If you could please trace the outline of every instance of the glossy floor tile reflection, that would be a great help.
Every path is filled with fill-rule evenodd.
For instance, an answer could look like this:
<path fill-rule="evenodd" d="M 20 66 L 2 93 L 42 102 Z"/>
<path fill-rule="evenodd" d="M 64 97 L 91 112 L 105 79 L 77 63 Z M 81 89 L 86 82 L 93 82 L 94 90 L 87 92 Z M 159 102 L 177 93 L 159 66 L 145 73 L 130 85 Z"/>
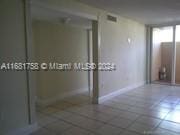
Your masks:
<path fill-rule="evenodd" d="M 92 105 L 90 99 L 87 94 L 81 94 L 65 99 L 45 108 L 37 107 L 37 118 L 40 129 L 30 135 L 144 135 L 142 134 L 151 135 L 176 135 L 180 134 L 180 87 L 172 87 L 165 85 L 147 85 L 133 90 L 115 97 L 112 99 L 99 104 L 100 105 Z"/>

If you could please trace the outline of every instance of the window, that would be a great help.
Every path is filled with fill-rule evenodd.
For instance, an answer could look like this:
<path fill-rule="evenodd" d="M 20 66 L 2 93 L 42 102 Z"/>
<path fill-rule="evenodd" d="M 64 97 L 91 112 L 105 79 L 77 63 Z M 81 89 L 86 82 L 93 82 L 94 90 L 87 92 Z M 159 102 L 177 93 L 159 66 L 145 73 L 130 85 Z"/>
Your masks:
<path fill-rule="evenodd" d="M 180 25 L 177 25 L 176 28 L 176 42 L 180 42 Z"/>

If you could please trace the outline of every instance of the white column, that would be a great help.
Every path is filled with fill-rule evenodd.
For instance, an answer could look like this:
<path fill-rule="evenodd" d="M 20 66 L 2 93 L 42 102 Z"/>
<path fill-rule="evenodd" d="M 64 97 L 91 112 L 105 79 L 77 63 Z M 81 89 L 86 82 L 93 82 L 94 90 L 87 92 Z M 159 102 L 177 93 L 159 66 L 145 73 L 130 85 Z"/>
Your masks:
<path fill-rule="evenodd" d="M 146 55 L 147 53 L 146 58 L 147 56 L 146 61 L 146 76 L 147 84 L 151 83 L 151 76 L 152 70 L 151 72 L 152 67 L 150 66 L 152 66 L 151 62 L 152 60 L 151 55 L 152 57 L 152 28 L 149 26 L 147 26 L 146 29 L 146 48 L 147 46 L 146 51 L 147 52 Z"/>
<path fill-rule="evenodd" d="M 176 25 L 174 25 L 173 28 L 173 43 L 172 56 L 172 70 L 171 83 L 173 85 L 175 85 L 176 69 Z"/>
<path fill-rule="evenodd" d="M 92 21 L 92 32 L 93 46 L 92 44 L 93 48 L 93 64 L 94 62 L 97 66 L 98 65 L 99 59 L 99 51 L 100 53 L 99 48 L 100 44 L 99 39 L 100 37 L 99 32 L 99 28 L 98 21 Z M 98 102 L 99 98 L 99 72 L 97 68 L 94 72 L 93 70 L 93 101 L 91 101 L 95 104 L 98 104 L 99 100 Z"/>

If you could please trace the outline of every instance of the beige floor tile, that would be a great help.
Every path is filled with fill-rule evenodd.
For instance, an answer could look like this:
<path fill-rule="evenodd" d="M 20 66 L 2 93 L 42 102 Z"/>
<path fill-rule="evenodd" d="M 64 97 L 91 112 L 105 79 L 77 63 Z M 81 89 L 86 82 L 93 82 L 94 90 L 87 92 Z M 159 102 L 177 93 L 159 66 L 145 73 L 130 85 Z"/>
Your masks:
<path fill-rule="evenodd" d="M 65 130 L 72 128 L 72 125 L 64 122 L 62 121 L 58 121 L 53 123 L 52 123 L 45 126 L 45 128 L 52 132 L 56 133 L 57 134 L 63 134 L 61 133 L 65 132 Z"/>
<path fill-rule="evenodd" d="M 139 117 L 136 121 L 136 122 L 144 124 L 149 125 L 152 127 L 154 127 L 154 128 L 158 126 L 162 120 L 160 119 L 155 118 L 146 116 L 143 116 Z"/>
<path fill-rule="evenodd" d="M 123 131 L 120 135 L 140 135 L 140 134 L 137 133 L 136 132 L 127 131 L 127 130 Z M 142 135 L 142 134 L 141 135 Z"/>
<path fill-rule="evenodd" d="M 119 117 L 125 118 L 130 120 L 133 121 L 137 119 L 139 116 L 140 118 L 140 114 L 135 113 L 127 111 L 123 111 L 123 113 L 119 114 Z"/>
<path fill-rule="evenodd" d="M 103 127 L 99 128 L 96 132 L 100 135 L 119 135 L 122 131 L 122 129 L 114 127 L 110 125 L 104 125 Z"/>
<path fill-rule="evenodd" d="M 173 111 L 168 114 L 165 118 L 165 120 L 166 120 L 179 123 L 180 125 L 180 110 L 178 111 Z"/>
<path fill-rule="evenodd" d="M 94 113 L 87 116 L 87 117 L 91 119 L 97 120 L 103 122 L 107 122 L 116 116 L 113 115 L 111 115 L 109 114 L 110 115 L 107 114 L 96 112 Z"/>
<path fill-rule="evenodd" d="M 52 132 L 51 132 L 44 128 L 41 128 L 36 131 L 30 134 L 31 135 L 56 135 Z"/>
<path fill-rule="evenodd" d="M 154 132 L 155 135 L 179 135 L 177 133 L 173 132 L 170 131 L 165 129 L 159 128 L 157 128 Z"/>
<path fill-rule="evenodd" d="M 61 119 L 66 120 L 67 118 L 72 117 L 73 113 L 68 112 L 64 111 L 61 111 L 57 112 L 51 116 L 58 118 L 59 119 Z"/>
<path fill-rule="evenodd" d="M 86 118 L 86 117 L 74 114 L 71 116 L 66 118 L 65 121 L 66 121 L 75 125 L 79 125 L 78 124 L 83 122 L 87 120 L 89 118 Z"/>
<path fill-rule="evenodd" d="M 63 133 L 61 134 L 64 135 L 88 135 L 91 133 L 86 130 L 84 130 L 80 128 L 76 127 L 72 127 L 72 128 L 67 130 Z"/>
<path fill-rule="evenodd" d="M 126 119 L 121 117 L 117 117 L 113 119 L 108 122 L 108 124 L 110 124 L 114 126 L 122 128 L 126 128 L 130 126 L 133 122 L 132 120 Z"/>
<path fill-rule="evenodd" d="M 164 129 L 172 131 L 180 134 L 180 124 L 172 122 L 167 121 L 163 121 L 160 125 L 159 127 Z"/>
<path fill-rule="evenodd" d="M 49 107 L 40 108 L 42 109 L 39 111 L 45 114 L 51 114 L 55 113 L 59 111 L 60 110 L 54 107 L 49 106 Z"/>
<path fill-rule="evenodd" d="M 53 117 L 47 115 L 41 114 L 42 115 L 38 115 L 37 118 L 37 122 L 40 127 L 41 125 L 41 127 L 53 122 L 57 121 L 57 119 Z"/>
<path fill-rule="evenodd" d="M 91 131 L 95 131 L 99 129 L 101 127 L 105 125 L 104 123 L 94 120 L 88 119 L 87 120 L 82 122 L 78 124 L 78 126 Z"/>
<path fill-rule="evenodd" d="M 139 123 L 135 122 L 135 123 L 131 125 L 128 129 L 128 130 L 136 132 L 140 134 L 145 134 L 149 132 L 153 132 L 153 127 L 152 126 Z"/>
<path fill-rule="evenodd" d="M 59 101 L 52 105 L 44 108 L 40 107 L 37 108 L 37 120 L 39 124 L 42 128 L 32 134 L 33 135 L 45 135 L 54 134 L 58 135 L 62 134 L 66 135 L 70 134 L 95 135 L 139 135 L 144 133 L 149 134 L 154 134 L 160 131 L 164 133 L 161 135 L 175 135 L 180 134 L 180 122 L 179 118 L 180 110 L 180 93 L 179 88 L 160 85 L 147 85 L 115 97 L 110 100 L 98 105 L 91 105 L 90 99 L 87 95 L 87 93 L 83 94 L 79 94 L 65 99 L 63 101 Z M 157 129 L 154 127 L 158 127 Z"/>

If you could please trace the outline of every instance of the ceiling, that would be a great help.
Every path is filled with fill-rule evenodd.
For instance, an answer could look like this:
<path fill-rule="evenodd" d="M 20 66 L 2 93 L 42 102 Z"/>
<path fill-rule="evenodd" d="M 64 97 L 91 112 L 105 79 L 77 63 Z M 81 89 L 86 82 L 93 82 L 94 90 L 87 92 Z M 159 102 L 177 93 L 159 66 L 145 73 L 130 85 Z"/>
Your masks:
<path fill-rule="evenodd" d="M 40 6 L 34 4 L 34 5 L 31 6 L 31 11 L 32 19 L 35 20 L 40 20 L 53 22 L 58 23 L 63 23 L 75 26 L 77 27 L 81 27 L 87 29 L 91 29 L 92 25 L 91 27 L 91 21 L 85 18 L 84 18 L 77 16 L 61 11 L 59 11 L 48 8 Z"/>
<path fill-rule="evenodd" d="M 180 0 L 77 0 L 79 1 L 98 8 L 104 9 L 109 11 L 120 15 L 126 17 L 130 18 L 145 24 L 162 24 L 169 23 L 180 22 Z"/>

